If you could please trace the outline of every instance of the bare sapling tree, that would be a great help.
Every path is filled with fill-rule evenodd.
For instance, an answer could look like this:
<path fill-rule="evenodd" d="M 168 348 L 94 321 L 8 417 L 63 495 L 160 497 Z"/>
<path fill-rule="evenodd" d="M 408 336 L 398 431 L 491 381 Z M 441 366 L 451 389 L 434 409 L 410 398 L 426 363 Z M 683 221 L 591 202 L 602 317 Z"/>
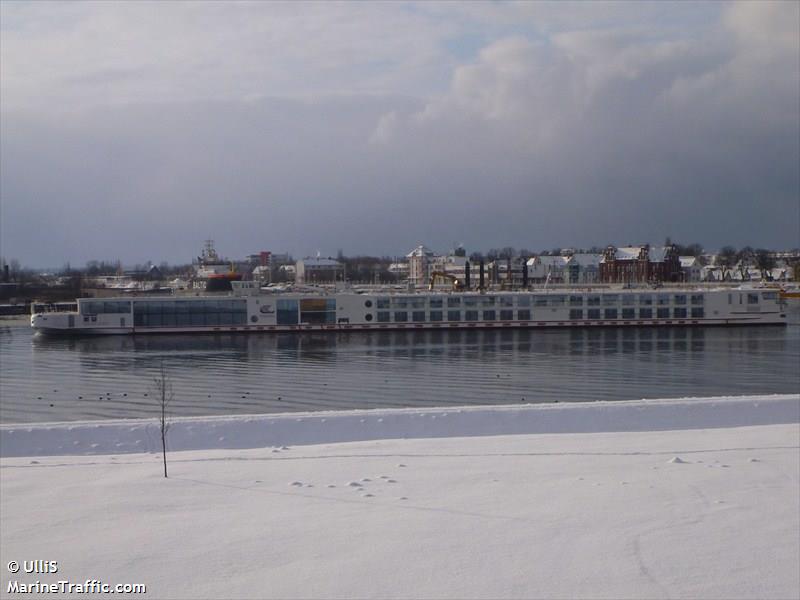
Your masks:
<path fill-rule="evenodd" d="M 162 450 L 164 473 L 164 477 L 168 478 L 166 451 L 166 440 L 170 425 L 168 417 L 167 409 L 174 397 L 173 386 L 162 359 L 158 374 L 154 379 L 155 394 L 158 404 L 160 413 L 159 417 L 160 433 Z"/>

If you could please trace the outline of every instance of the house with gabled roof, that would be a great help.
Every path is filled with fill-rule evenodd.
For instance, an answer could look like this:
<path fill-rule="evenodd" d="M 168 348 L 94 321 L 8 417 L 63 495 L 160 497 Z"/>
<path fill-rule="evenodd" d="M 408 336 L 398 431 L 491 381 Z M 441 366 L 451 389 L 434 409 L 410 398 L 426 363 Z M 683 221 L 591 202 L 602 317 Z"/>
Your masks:
<path fill-rule="evenodd" d="M 616 247 L 612 246 L 607 247 L 600 262 L 600 281 L 604 283 L 648 283 L 677 282 L 682 280 L 683 275 L 677 250 L 674 245 L 664 246 L 652 246 L 646 244 L 641 246 Z"/>

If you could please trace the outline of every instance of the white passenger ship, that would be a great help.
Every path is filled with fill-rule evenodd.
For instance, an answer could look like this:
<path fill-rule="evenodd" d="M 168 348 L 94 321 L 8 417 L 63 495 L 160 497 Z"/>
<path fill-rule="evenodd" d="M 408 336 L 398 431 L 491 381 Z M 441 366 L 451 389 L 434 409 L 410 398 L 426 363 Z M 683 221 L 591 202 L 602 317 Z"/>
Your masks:
<path fill-rule="evenodd" d="M 149 333 L 311 331 L 496 328 L 740 325 L 787 323 L 784 305 L 775 289 L 630 289 L 522 291 L 514 292 L 456 292 L 394 293 L 368 292 L 264 293 L 251 282 L 237 282 L 232 294 L 211 296 L 145 296 L 130 298 L 78 298 L 76 311 L 64 312 L 52 311 L 45 305 L 33 305 L 31 323 L 34 329 L 46 333 L 89 334 L 142 334 Z"/>

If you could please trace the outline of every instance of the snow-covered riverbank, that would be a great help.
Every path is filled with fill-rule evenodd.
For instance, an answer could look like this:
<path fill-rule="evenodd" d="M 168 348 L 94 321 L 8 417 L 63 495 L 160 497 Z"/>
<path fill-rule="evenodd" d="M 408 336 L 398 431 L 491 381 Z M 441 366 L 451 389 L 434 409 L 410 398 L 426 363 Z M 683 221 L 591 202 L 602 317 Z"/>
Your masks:
<path fill-rule="evenodd" d="M 244 449 L 206 449 L 171 453 L 170 479 L 162 478 L 157 454 L 109 453 L 112 432 L 122 433 L 122 424 L 77 424 L 2 428 L 3 458 L 0 464 L 1 594 L 6 598 L 8 581 L 54 583 L 60 580 L 147 584 L 148 597 L 459 598 L 481 597 L 732 598 L 786 598 L 800 595 L 800 396 L 533 407 L 477 408 L 270 417 L 272 425 L 248 418 L 179 421 L 205 433 L 184 439 L 222 444 L 241 430 Z M 4 568 L 10 560 L 58 560 L 58 574 L 10 575 Z M 69 430 L 84 446 L 66 452 Z M 333 437 L 365 440 L 333 443 L 321 435 L 327 429 Z M 36 443 L 44 444 L 35 456 L 24 453 Z M 267 437 L 276 428 L 291 438 Z"/>

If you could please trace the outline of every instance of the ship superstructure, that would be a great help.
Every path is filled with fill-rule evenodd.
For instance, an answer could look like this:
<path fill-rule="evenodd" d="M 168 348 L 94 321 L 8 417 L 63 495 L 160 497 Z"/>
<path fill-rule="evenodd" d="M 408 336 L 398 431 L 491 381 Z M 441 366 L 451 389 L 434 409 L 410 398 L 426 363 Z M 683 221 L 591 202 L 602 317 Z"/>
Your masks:
<path fill-rule="evenodd" d="M 776 289 L 742 288 L 701 289 L 689 288 L 570 290 L 547 290 L 504 292 L 443 292 L 403 293 L 383 291 L 320 291 L 269 293 L 259 289 L 254 282 L 233 282 L 234 291 L 228 294 L 184 295 L 125 298 L 79 299 L 74 312 L 48 312 L 34 307 L 30 323 L 35 329 L 50 333 L 123 334 L 239 331 L 243 332 L 501 328 L 586 327 L 636 327 L 786 324 L 785 306 Z"/>

